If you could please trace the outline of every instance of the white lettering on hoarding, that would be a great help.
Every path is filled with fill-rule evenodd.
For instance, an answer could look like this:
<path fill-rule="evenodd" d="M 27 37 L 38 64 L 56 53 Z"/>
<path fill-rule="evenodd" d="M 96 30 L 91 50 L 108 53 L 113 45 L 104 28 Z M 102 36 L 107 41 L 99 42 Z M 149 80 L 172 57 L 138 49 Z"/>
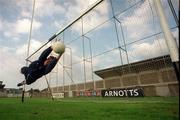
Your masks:
<path fill-rule="evenodd" d="M 134 92 L 134 96 L 139 96 L 138 89 L 135 89 Z"/>
<path fill-rule="evenodd" d="M 105 91 L 105 95 L 103 96 L 109 96 L 108 91 Z"/>
<path fill-rule="evenodd" d="M 124 93 L 121 89 L 119 92 L 119 96 L 124 96 Z"/>
<path fill-rule="evenodd" d="M 118 91 L 113 91 L 113 95 L 116 96 L 118 96 Z"/>
<path fill-rule="evenodd" d="M 135 97 L 140 95 L 140 94 L 138 90 L 140 89 L 126 89 L 128 90 L 124 89 L 118 89 L 120 90 L 114 89 L 116 90 L 109 90 L 102 92 L 105 94 L 102 96 L 109 97 L 116 97 L 120 96 L 118 97 L 127 96 L 125 97 L 130 96 L 135 96 Z"/>

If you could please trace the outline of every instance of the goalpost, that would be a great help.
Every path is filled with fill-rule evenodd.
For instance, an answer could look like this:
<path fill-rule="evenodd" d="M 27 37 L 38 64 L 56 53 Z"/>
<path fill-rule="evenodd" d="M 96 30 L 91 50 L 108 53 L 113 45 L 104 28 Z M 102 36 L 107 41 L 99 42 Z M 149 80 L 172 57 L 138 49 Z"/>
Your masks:
<path fill-rule="evenodd" d="M 176 41 L 173 36 L 170 30 L 170 28 L 168 24 L 167 20 L 163 11 L 163 8 L 160 0 L 154 0 L 154 2 L 156 9 L 158 13 L 161 26 L 164 33 L 165 38 L 166 42 L 167 45 L 169 50 L 171 59 L 173 63 L 176 74 L 178 80 L 179 82 L 179 52 L 178 47 Z"/>

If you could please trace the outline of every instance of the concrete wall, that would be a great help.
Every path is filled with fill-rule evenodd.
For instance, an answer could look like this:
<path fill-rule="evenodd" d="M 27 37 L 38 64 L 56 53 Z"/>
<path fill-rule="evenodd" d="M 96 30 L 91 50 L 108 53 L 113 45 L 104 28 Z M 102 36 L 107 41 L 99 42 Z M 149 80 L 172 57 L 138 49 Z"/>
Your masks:
<path fill-rule="evenodd" d="M 106 78 L 105 81 L 105 88 L 112 88 L 110 89 L 117 88 L 124 88 L 133 87 L 137 86 L 142 88 L 145 96 L 178 96 L 179 94 L 179 85 L 175 75 L 174 69 L 173 68 L 169 68 L 167 69 L 153 70 L 141 72 L 136 74 L 131 74 L 119 76 L 111 78 Z"/>
<path fill-rule="evenodd" d="M 95 84 L 96 90 L 108 89 L 119 88 L 124 88 L 135 87 L 137 86 L 142 88 L 145 96 L 178 96 L 179 94 L 179 87 L 178 82 L 176 78 L 175 73 L 173 68 L 161 68 L 163 69 L 155 70 L 143 71 L 138 73 L 126 74 L 127 75 L 109 77 L 105 79 L 97 81 L 95 81 Z M 70 85 L 70 91 L 84 91 L 84 83 L 79 84 L 75 85 Z M 60 87 L 53 88 L 53 92 L 65 92 L 67 93 L 69 90 L 69 86 L 64 86 L 64 91 L 62 86 Z M 93 82 L 89 82 L 87 83 L 86 84 L 86 90 L 93 90 L 94 88 L 94 84 Z M 66 94 L 64 95 L 67 96 Z"/>
<path fill-rule="evenodd" d="M 7 97 L 7 94 L 3 92 L 0 91 L 0 97 Z"/>

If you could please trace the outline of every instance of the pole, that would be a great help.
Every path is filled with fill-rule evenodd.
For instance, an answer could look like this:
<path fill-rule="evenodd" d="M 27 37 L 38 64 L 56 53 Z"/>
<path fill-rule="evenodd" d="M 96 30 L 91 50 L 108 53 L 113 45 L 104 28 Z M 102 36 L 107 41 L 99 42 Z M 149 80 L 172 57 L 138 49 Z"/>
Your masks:
<path fill-rule="evenodd" d="M 170 28 L 168 24 L 167 20 L 163 11 L 163 8 L 160 0 L 154 0 L 154 2 L 157 12 L 158 13 L 161 26 L 162 29 L 164 33 L 166 43 L 168 47 L 170 54 L 171 59 L 174 67 L 175 71 L 178 81 L 179 81 L 179 53 L 177 43 L 171 32 L 169 28 Z"/>
<path fill-rule="evenodd" d="M 168 3 L 174 18 L 176 22 L 176 25 L 179 26 L 179 20 L 176 14 L 175 10 L 171 1 L 172 0 L 168 0 Z"/>
<path fill-rule="evenodd" d="M 29 33 L 30 31 L 29 35 L 28 42 L 27 57 L 29 56 L 30 44 L 31 38 L 32 28 L 34 15 L 35 5 L 35 0 L 33 2 L 33 3 L 32 17 L 31 18 L 30 30 Z M 25 88 L 25 84 L 23 85 L 22 98 L 22 102 L 24 102 L 24 98 Z M 28 61 L 26 61 L 26 66 L 28 66 Z"/>

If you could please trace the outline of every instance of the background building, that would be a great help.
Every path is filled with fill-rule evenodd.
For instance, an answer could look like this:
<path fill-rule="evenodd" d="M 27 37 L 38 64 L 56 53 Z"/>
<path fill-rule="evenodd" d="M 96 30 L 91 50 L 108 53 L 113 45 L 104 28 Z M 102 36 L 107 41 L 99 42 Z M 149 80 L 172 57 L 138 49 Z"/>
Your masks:
<path fill-rule="evenodd" d="M 102 78 L 102 79 L 95 82 L 95 89 L 94 88 L 94 83 L 90 82 L 86 83 L 86 89 L 84 89 L 84 85 L 83 83 L 70 85 L 71 86 L 64 86 L 64 91 L 63 90 L 63 86 L 56 87 L 52 88 L 53 92 L 65 92 L 67 94 L 64 96 L 68 96 L 69 91 L 73 91 L 75 97 L 76 96 L 88 96 L 87 94 L 92 94 L 90 95 L 89 96 L 95 96 L 97 95 L 92 93 L 95 92 L 100 96 L 101 96 L 100 92 L 102 91 L 100 90 L 113 89 L 120 89 L 137 88 L 141 88 L 144 94 L 144 96 L 178 96 L 179 94 L 179 86 L 174 70 L 172 63 L 170 59 L 170 56 L 166 55 L 168 56 L 163 56 L 151 59 L 141 61 L 126 65 L 114 67 L 97 71 L 95 71 L 95 75 L 96 74 Z"/>

